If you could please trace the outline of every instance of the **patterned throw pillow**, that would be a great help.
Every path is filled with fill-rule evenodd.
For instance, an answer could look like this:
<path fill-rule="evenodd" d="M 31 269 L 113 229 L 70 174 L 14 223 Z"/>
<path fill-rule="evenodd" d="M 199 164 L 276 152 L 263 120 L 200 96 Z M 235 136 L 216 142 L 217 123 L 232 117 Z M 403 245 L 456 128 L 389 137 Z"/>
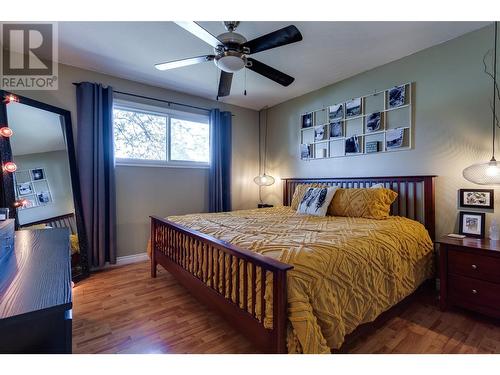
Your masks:
<path fill-rule="evenodd" d="M 374 219 L 386 219 L 389 215 L 391 205 L 399 194 L 392 190 L 385 188 L 351 188 L 347 189 L 341 188 L 337 191 L 328 209 L 328 215 L 335 216 L 360 217 Z"/>
<path fill-rule="evenodd" d="M 303 214 L 307 214 L 317 216 L 325 216 L 331 201 L 335 194 L 338 188 L 336 187 L 321 187 L 317 188 L 309 187 L 305 192 L 299 205 L 297 212 Z"/>
<path fill-rule="evenodd" d="M 321 187 L 325 186 L 317 183 L 313 183 L 315 184 L 298 184 L 295 188 L 293 196 L 291 201 L 290 206 L 293 210 L 297 210 L 302 199 L 307 189 L 311 187 Z"/>

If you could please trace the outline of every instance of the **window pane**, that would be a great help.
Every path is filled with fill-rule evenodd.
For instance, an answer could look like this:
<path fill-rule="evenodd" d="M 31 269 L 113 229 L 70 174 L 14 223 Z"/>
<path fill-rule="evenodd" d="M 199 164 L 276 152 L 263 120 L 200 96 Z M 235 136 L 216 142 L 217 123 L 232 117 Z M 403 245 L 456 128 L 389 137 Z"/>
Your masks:
<path fill-rule="evenodd" d="M 114 116 L 114 126 L 115 158 L 121 158 L 151 160 L 166 160 L 166 117 L 164 116 L 149 114 L 114 108 L 113 112 Z"/>
<path fill-rule="evenodd" d="M 175 118 L 171 118 L 171 139 L 170 143 L 171 151 L 171 159 L 178 161 L 209 162 L 209 126 L 208 122 L 196 122 Z"/>

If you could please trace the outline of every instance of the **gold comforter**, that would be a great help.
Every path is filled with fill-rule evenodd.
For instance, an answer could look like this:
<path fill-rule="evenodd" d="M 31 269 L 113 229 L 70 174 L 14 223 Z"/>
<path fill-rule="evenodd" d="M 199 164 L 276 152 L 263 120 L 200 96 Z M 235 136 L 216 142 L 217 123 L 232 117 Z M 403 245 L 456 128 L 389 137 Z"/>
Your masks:
<path fill-rule="evenodd" d="M 433 246 L 427 232 L 421 223 L 401 217 L 391 217 L 385 220 L 343 217 L 319 217 L 299 215 L 287 206 L 211 214 L 195 214 L 169 217 L 168 219 L 188 227 L 229 242 L 237 246 L 263 254 L 294 266 L 288 273 L 288 315 L 289 319 L 287 343 L 289 353 L 329 353 L 331 348 L 340 348 L 345 336 L 362 323 L 373 321 L 376 317 L 414 291 L 423 281 L 431 276 Z"/>

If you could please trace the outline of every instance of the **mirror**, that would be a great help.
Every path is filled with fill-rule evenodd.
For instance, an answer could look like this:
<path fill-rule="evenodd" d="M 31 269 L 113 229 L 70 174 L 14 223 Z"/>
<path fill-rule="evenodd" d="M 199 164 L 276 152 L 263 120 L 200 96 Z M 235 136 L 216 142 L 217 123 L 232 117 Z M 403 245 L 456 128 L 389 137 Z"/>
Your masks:
<path fill-rule="evenodd" d="M 25 98 L 17 96 L 18 100 L 5 104 L 5 115 L 8 126 L 12 131 L 12 136 L 8 138 L 10 149 L 10 157 L 17 167 L 15 171 L 3 177 L 12 180 L 3 184 L 5 192 L 11 191 L 9 195 L 14 202 L 5 206 L 15 211 L 16 226 L 18 230 L 68 227 L 70 232 L 70 247 L 73 279 L 78 280 L 88 274 L 88 270 L 81 216 L 78 177 L 74 152 L 70 112 Z M 2 154 L 2 162 L 6 158 Z"/>

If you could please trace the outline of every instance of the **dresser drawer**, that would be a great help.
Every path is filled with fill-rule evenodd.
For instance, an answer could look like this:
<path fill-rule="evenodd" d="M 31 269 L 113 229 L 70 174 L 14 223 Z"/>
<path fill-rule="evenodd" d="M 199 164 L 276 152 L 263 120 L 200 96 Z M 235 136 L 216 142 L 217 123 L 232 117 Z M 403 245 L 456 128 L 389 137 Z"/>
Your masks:
<path fill-rule="evenodd" d="M 459 305 L 478 307 L 484 307 L 500 311 L 500 285 L 485 281 L 472 278 L 455 275 L 450 275 L 448 281 L 448 286 L 450 302 Z"/>
<path fill-rule="evenodd" d="M 500 258 L 493 257 L 461 251 L 454 250 L 449 248 L 448 251 L 448 270 L 450 274 L 459 275 L 475 278 L 496 283 L 500 283 Z"/>

